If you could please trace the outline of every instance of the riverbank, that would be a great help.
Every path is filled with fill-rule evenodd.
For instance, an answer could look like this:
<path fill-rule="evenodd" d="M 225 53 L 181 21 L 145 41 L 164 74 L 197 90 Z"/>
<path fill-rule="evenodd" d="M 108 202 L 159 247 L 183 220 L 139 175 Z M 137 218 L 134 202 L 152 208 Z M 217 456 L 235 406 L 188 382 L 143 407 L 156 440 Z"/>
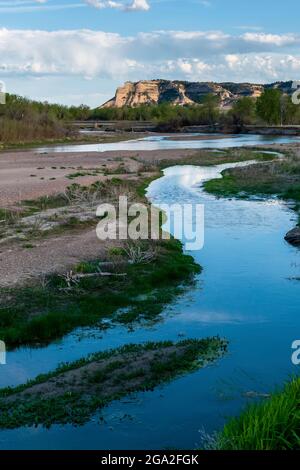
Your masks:
<path fill-rule="evenodd" d="M 84 249 L 81 256 L 87 260 L 67 267 L 60 258 L 60 269 L 55 268 L 52 255 L 49 260 L 50 268 L 56 270 L 51 274 L 44 269 L 43 274 L 32 271 L 26 282 L 12 287 L 2 287 L 0 291 L 1 302 L 0 313 L 0 337 L 11 348 L 23 344 L 45 343 L 60 337 L 78 327 L 99 324 L 105 320 L 130 325 L 137 321 L 154 321 L 166 304 L 171 302 L 185 284 L 191 282 L 193 278 L 201 269 L 190 256 L 183 254 L 181 242 L 174 240 L 146 240 L 134 243 L 129 241 L 99 241 L 94 231 L 94 254 L 87 259 L 87 253 Z M 86 199 L 85 192 L 91 197 L 95 206 L 91 214 L 95 214 L 97 205 L 105 201 L 117 204 L 119 195 L 125 194 L 130 197 L 129 190 L 133 201 L 145 202 L 143 179 L 135 181 L 129 188 L 125 181 L 119 180 L 112 181 L 109 186 L 96 186 L 91 189 L 85 188 L 79 189 L 81 200 Z M 34 245 L 31 245 L 30 253 L 33 260 L 37 261 Z M 19 273 L 21 255 L 17 256 L 16 266 Z M 64 227 L 71 237 L 72 227 Z M 61 238 L 56 239 L 55 244 L 64 239 L 61 232 Z M 79 223 L 77 219 L 73 225 L 73 231 Z M 97 222 L 94 215 L 91 220 L 96 226 Z M 14 255 L 9 243 L 7 249 Z M 35 244 L 39 240 L 36 234 Z"/>
<path fill-rule="evenodd" d="M 191 257 L 183 254 L 181 244 L 175 240 L 157 243 L 146 243 L 124 247 L 120 246 L 108 250 L 105 257 L 74 266 L 72 270 L 43 278 L 39 283 L 35 282 L 19 288 L 1 288 L 0 293 L 1 300 L 0 315 L 0 336 L 9 349 L 24 344 L 30 345 L 46 344 L 62 336 L 78 327 L 98 325 L 98 329 L 112 327 L 117 323 L 132 326 L 138 322 L 153 322 L 157 320 L 165 305 L 171 303 L 193 279 L 194 275 L 200 272 L 200 268 Z"/>
<path fill-rule="evenodd" d="M 141 132 L 93 132 L 82 132 L 74 133 L 73 135 L 61 138 L 52 138 L 22 142 L 14 143 L 0 143 L 0 154 L 8 151 L 29 150 L 45 146 L 66 145 L 84 145 L 90 143 L 112 143 L 125 141 L 145 137 L 145 133 Z"/>

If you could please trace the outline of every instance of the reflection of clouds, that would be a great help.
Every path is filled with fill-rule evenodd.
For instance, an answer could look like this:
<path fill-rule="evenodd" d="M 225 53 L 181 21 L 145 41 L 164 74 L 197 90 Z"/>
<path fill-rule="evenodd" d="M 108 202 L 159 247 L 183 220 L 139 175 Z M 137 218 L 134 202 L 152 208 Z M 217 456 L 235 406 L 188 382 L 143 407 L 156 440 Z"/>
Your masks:
<path fill-rule="evenodd" d="M 175 322 L 183 322 L 181 323 L 195 322 L 205 324 L 238 324 L 242 323 L 247 324 L 253 324 L 264 323 L 267 321 L 262 317 L 253 317 L 251 316 L 247 317 L 244 315 L 235 315 L 227 312 L 205 311 L 201 311 L 197 310 L 193 311 L 189 310 L 188 312 L 183 312 L 176 315 L 171 318 L 170 321 Z"/>
<path fill-rule="evenodd" d="M 173 141 L 166 139 L 164 141 L 162 136 L 155 137 L 150 139 L 146 138 L 123 142 L 94 144 L 88 144 L 84 145 L 80 144 L 72 145 L 48 147 L 39 148 L 37 153 L 52 152 L 66 153 L 73 152 L 84 152 L 93 151 L 97 152 L 114 151 L 136 151 L 165 150 L 208 149 L 239 147 L 247 145 L 268 145 L 271 143 L 286 144 L 300 141 L 300 138 L 295 136 L 281 136 L 269 138 L 263 136 L 249 135 L 247 136 L 240 136 L 232 138 L 219 139 L 215 141 L 211 140 Z M 200 170 L 210 171 L 213 167 L 203 168 Z M 227 163 L 226 167 L 230 167 Z"/>
<path fill-rule="evenodd" d="M 7 356 L 7 365 L 3 367 L 3 372 L 6 372 L 0 375 L 0 387 L 8 386 L 6 385 L 8 384 L 21 384 L 27 381 L 28 379 L 28 370 L 20 365 L 15 363 L 11 363 L 10 358 L 10 353 L 8 353 Z"/>

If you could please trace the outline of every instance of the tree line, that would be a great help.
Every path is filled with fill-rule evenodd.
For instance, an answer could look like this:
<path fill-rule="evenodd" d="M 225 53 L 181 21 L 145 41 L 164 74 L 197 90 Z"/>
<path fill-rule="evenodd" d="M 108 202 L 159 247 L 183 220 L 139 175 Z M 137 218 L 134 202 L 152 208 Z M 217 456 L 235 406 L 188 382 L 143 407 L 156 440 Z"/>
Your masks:
<path fill-rule="evenodd" d="M 85 105 L 77 106 L 68 106 L 35 101 L 15 95 L 7 95 L 6 104 L 0 106 L 0 142 L 7 143 L 33 142 L 38 140 L 53 139 L 62 139 L 69 136 L 73 132 L 68 122 L 91 120 L 146 121 L 153 121 L 156 125 L 158 130 L 165 131 L 180 130 L 183 126 L 200 125 L 214 126 L 218 123 L 218 128 L 242 131 L 244 126 L 252 124 L 263 125 L 291 125 L 300 124 L 300 106 L 293 103 L 291 97 L 283 93 L 278 89 L 266 89 L 262 95 L 256 99 L 244 97 L 235 102 L 229 110 L 221 109 L 219 98 L 212 94 L 205 96 L 200 104 L 190 106 L 176 106 L 166 103 L 155 105 L 143 105 L 133 108 L 128 107 L 118 108 L 102 108 L 92 109 Z"/>
<path fill-rule="evenodd" d="M 6 94 L 6 103 L 0 106 L 0 141 L 2 144 L 11 143 L 20 143 L 33 142 L 38 140 L 53 139 L 62 139 L 70 135 L 71 131 L 70 127 L 67 125 L 69 121 L 78 120 L 85 120 L 89 118 L 91 111 L 89 107 L 83 105 L 78 107 L 72 106 L 70 107 L 58 104 L 51 104 L 47 102 L 41 102 L 35 101 L 19 96 L 11 94 Z"/>
<path fill-rule="evenodd" d="M 278 89 L 266 89 L 262 95 L 256 99 L 249 97 L 244 97 L 237 100 L 229 110 L 222 110 L 220 107 L 220 102 L 218 97 L 214 95 L 208 95 L 203 99 L 201 104 L 190 106 L 174 106 L 167 103 L 156 105 L 144 105 L 134 108 L 125 107 L 121 108 L 101 108 L 91 111 L 90 119 L 109 120 L 120 120 L 155 121 L 160 128 L 178 128 L 191 125 L 214 125 L 217 123 L 224 128 L 228 127 L 237 129 L 241 129 L 246 125 L 254 124 L 261 125 L 291 125 L 300 124 L 300 106 L 293 103 L 291 97 L 283 93 Z"/>

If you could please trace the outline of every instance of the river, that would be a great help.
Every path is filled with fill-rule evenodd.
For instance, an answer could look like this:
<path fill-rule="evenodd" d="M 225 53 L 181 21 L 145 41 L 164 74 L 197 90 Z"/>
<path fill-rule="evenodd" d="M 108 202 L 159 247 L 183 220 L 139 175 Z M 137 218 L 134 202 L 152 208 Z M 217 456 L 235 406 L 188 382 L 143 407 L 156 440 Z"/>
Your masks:
<path fill-rule="evenodd" d="M 169 136 L 159 135 L 121 142 L 94 144 L 56 145 L 49 147 L 42 147 L 36 150 L 41 153 L 62 152 L 93 152 L 116 151 L 141 151 L 162 150 L 185 149 L 199 149 L 208 148 L 217 149 L 248 146 L 278 144 L 286 144 L 292 142 L 300 142 L 300 137 L 292 136 L 270 136 L 243 134 L 225 135 L 215 134 L 215 139 L 213 134 L 207 134 L 207 139 L 205 139 L 205 135 L 201 134 L 202 137 L 201 140 L 188 140 L 189 134 L 184 134 L 184 140 L 172 140 Z M 199 134 L 190 134 L 191 137 L 201 135 Z M 173 134 L 178 137 L 183 134 Z"/>
<path fill-rule="evenodd" d="M 203 191 L 202 182 L 218 176 L 223 169 L 234 165 L 220 165 L 215 167 L 179 166 L 165 169 L 163 177 L 151 183 L 148 189 L 148 198 L 156 205 L 163 203 L 200 203 L 205 205 L 205 243 L 203 249 L 191 253 L 204 270 L 198 277 L 196 285 L 166 308 L 159 323 L 130 331 L 120 326 L 103 331 L 85 329 L 73 333 L 45 348 L 21 348 L 8 354 L 8 366 L 1 367 L 0 386 L 19 384 L 39 373 L 51 370 L 60 362 L 73 360 L 92 352 L 122 345 L 127 343 L 169 339 L 176 340 L 186 337 L 199 338 L 212 335 L 220 335 L 229 339 L 229 353 L 214 365 L 180 378 L 151 392 L 139 393 L 110 405 L 102 413 L 104 421 L 99 423 L 98 414 L 85 426 L 77 428 L 70 426 L 54 426 L 49 430 L 39 427 L 0 432 L 0 449 L 139 449 L 194 448 L 201 445 L 202 431 L 210 434 L 220 429 L 228 417 L 237 414 L 253 393 L 267 393 L 287 380 L 297 369 L 291 362 L 291 343 L 300 337 L 300 282 L 292 279 L 300 276 L 300 251 L 284 242 L 284 234 L 295 225 L 296 216 L 286 204 L 278 200 L 237 200 L 217 199 Z"/>

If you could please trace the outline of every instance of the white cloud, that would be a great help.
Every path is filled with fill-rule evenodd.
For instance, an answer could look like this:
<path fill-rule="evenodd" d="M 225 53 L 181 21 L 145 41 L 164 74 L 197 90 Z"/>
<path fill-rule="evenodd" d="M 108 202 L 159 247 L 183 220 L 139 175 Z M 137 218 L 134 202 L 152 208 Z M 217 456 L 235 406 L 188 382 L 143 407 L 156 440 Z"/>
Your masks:
<path fill-rule="evenodd" d="M 267 35 L 262 33 L 247 33 L 240 35 L 231 35 L 218 31 L 196 31 L 192 32 L 178 31 L 157 31 L 129 36 L 98 31 L 84 30 L 56 31 L 0 29 L 0 80 L 32 81 L 33 78 L 47 77 L 52 80 L 56 77 L 61 77 L 68 81 L 92 79 L 99 81 L 99 92 L 102 92 L 100 80 L 114 81 L 111 92 L 113 95 L 115 82 L 121 83 L 127 80 L 135 80 L 157 78 L 184 79 L 202 81 L 249 81 L 263 83 L 277 80 L 300 79 L 300 34 Z M 46 88 L 43 93 L 48 96 Z M 62 94 L 57 90 L 56 95 Z"/>
<path fill-rule="evenodd" d="M 244 38 L 247 42 L 257 43 L 258 44 L 273 45 L 281 47 L 282 46 L 287 46 L 295 44 L 299 44 L 299 35 L 291 34 L 284 34 L 282 35 L 276 34 L 254 33 L 245 33 Z"/>
<path fill-rule="evenodd" d="M 81 2 L 73 3 L 50 4 L 50 0 L 13 0 L 9 1 L 5 0 L 0 0 L 0 13 L 14 13 L 12 12 L 21 13 L 37 11 L 59 10 L 77 8 L 85 6 L 90 6 L 99 9 L 104 9 L 109 8 L 124 11 L 148 11 L 150 7 L 148 0 L 81 0 Z"/>
<path fill-rule="evenodd" d="M 48 0 L 14 0 L 8 1 L 4 0 L 0 0 L 0 13 L 30 13 L 38 11 L 44 12 L 61 10 L 79 8 L 85 7 L 85 4 L 81 2 L 73 3 L 51 4 L 47 4 Z"/>
<path fill-rule="evenodd" d="M 127 6 L 127 10 L 136 11 L 140 10 L 141 11 L 148 11 L 150 8 L 150 6 L 147 0 L 133 0 L 132 3 Z"/>
<path fill-rule="evenodd" d="M 103 9 L 108 8 L 117 9 L 125 11 L 147 11 L 151 8 L 147 0 L 116 0 L 118 1 L 112 0 L 82 0 L 88 5 L 94 7 L 98 9 Z M 37 2 L 42 3 L 46 3 L 47 0 L 34 0 Z"/>

